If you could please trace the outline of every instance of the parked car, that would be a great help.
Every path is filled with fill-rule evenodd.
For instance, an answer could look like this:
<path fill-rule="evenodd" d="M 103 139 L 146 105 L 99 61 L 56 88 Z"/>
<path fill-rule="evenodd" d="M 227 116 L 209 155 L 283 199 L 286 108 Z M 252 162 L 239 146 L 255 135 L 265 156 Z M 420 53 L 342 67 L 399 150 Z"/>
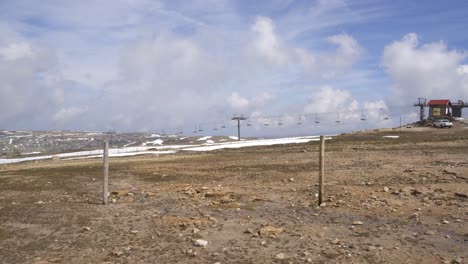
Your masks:
<path fill-rule="evenodd" d="M 445 127 L 451 128 L 453 125 L 453 123 L 447 119 L 440 119 L 435 121 L 434 120 L 433 126 L 434 124 L 434 127 L 444 128 Z"/>

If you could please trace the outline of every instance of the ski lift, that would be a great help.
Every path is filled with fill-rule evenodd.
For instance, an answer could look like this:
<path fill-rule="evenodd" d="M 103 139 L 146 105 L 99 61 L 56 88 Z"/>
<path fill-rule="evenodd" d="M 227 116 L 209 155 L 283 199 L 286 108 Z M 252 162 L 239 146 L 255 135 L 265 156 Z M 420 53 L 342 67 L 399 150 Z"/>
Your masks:
<path fill-rule="evenodd" d="M 282 120 L 279 120 L 278 125 L 280 126 L 284 125 L 283 124 Z"/>
<path fill-rule="evenodd" d="M 317 123 L 317 124 L 321 122 L 318 120 L 318 113 L 316 113 L 316 116 L 315 123 Z"/>
<path fill-rule="evenodd" d="M 219 129 L 216 127 L 214 127 L 213 130 L 216 131 Z"/>
<path fill-rule="evenodd" d="M 363 113 L 362 114 L 360 120 L 362 121 L 366 121 L 367 119 L 366 115 Z"/>
<path fill-rule="evenodd" d="M 298 119 L 297 125 L 302 125 L 303 123 L 302 124 L 302 119 L 300 115 Z"/>
<path fill-rule="evenodd" d="M 247 126 L 249 127 L 253 125 L 252 124 L 249 120 L 246 125 Z"/>
<path fill-rule="evenodd" d="M 226 127 L 223 123 L 221 126 L 222 129 L 226 128 Z"/>
<path fill-rule="evenodd" d="M 339 123 L 341 122 L 339 113 L 338 112 L 338 117 L 336 121 L 334 122 Z"/>
<path fill-rule="evenodd" d="M 389 120 L 389 118 L 390 117 L 386 116 L 385 115 L 384 120 Z"/>

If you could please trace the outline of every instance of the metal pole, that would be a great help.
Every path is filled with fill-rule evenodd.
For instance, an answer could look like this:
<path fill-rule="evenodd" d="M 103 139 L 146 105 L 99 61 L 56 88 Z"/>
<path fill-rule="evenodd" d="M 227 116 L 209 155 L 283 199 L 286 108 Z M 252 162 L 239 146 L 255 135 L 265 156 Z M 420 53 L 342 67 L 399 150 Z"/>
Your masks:
<path fill-rule="evenodd" d="M 109 160 L 108 162 L 109 156 L 109 143 L 106 139 L 104 142 L 103 157 L 103 166 L 104 164 L 103 172 L 104 176 L 103 183 L 103 202 L 104 204 L 108 204 L 108 180 L 109 164 Z"/>
<path fill-rule="evenodd" d="M 322 203 L 323 201 L 324 192 L 323 188 L 324 180 L 324 162 L 325 144 L 325 140 L 324 136 L 320 136 L 319 155 L 319 198 L 318 203 L 319 207 Z"/>
<path fill-rule="evenodd" d="M 241 138 L 240 137 L 240 118 L 237 119 L 238 125 L 238 140 L 239 142 Z"/>

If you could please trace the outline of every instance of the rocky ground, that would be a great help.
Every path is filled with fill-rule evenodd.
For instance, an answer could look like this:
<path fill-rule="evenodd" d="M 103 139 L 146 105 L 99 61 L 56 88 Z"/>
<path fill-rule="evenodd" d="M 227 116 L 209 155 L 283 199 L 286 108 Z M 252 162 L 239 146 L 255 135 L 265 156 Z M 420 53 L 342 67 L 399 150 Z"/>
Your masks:
<path fill-rule="evenodd" d="M 222 150 L 208 153 L 190 153 L 156 157 L 152 156 L 110 159 L 110 205 L 101 205 L 102 167 L 100 161 L 92 160 L 26 163 L 0 167 L 0 263 L 463 263 L 467 260 L 468 220 L 468 128 L 443 129 L 425 128 L 409 129 L 365 132 L 339 136 L 326 142 L 326 203 L 317 207 L 318 143 Z M 383 138 L 388 135 L 399 135 L 399 138 Z"/>

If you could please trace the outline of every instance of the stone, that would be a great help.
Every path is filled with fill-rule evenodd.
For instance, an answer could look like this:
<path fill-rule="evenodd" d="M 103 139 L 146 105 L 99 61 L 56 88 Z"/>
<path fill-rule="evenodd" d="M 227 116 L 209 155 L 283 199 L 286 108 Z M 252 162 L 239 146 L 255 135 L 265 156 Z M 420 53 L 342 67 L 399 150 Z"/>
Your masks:
<path fill-rule="evenodd" d="M 289 180 L 288 178 L 289 182 L 294 182 L 296 180 L 293 178 L 289 178 Z"/>
<path fill-rule="evenodd" d="M 92 229 L 90 227 L 86 226 L 84 228 L 83 226 L 83 231 L 89 231 Z"/>
<path fill-rule="evenodd" d="M 112 191 L 111 194 L 117 196 L 123 196 L 127 195 L 128 192 L 129 194 L 129 190 L 115 190 L 117 191 Z"/>
<path fill-rule="evenodd" d="M 441 221 L 443 222 L 441 223 L 445 224 L 449 224 L 449 221 L 445 219 Z"/>
<path fill-rule="evenodd" d="M 247 228 L 244 232 L 244 233 L 249 234 L 254 234 L 254 232 L 251 228 Z"/>
<path fill-rule="evenodd" d="M 464 193 L 461 193 L 455 192 L 455 196 L 463 198 L 468 198 L 468 195 Z"/>
<path fill-rule="evenodd" d="M 145 195 L 147 197 L 155 197 L 156 195 L 156 193 L 154 192 L 146 192 Z"/>
<path fill-rule="evenodd" d="M 388 187 L 384 187 L 383 190 L 385 192 L 389 192 L 390 189 Z"/>
<path fill-rule="evenodd" d="M 429 235 L 435 235 L 436 232 L 431 230 L 426 231 L 424 234 Z"/>
<path fill-rule="evenodd" d="M 355 221 L 351 224 L 356 225 L 363 225 L 363 222 L 361 221 Z"/>
<path fill-rule="evenodd" d="M 271 226 L 266 225 L 268 226 L 264 226 L 259 229 L 259 233 L 262 237 L 263 236 L 277 235 L 283 232 L 285 230 L 281 227 L 277 227 Z"/>
<path fill-rule="evenodd" d="M 123 251 L 119 250 L 113 250 L 111 254 L 116 257 L 121 257 L 124 253 Z"/>
<path fill-rule="evenodd" d="M 278 254 L 274 257 L 278 260 L 282 260 L 286 259 L 286 254 L 284 253 L 280 253 Z"/>
<path fill-rule="evenodd" d="M 200 247 L 206 247 L 208 245 L 208 241 L 200 239 L 196 239 L 198 240 L 195 240 L 194 245 Z"/>
<path fill-rule="evenodd" d="M 140 232 L 137 230 L 131 230 L 130 233 L 132 234 L 136 234 Z"/>

